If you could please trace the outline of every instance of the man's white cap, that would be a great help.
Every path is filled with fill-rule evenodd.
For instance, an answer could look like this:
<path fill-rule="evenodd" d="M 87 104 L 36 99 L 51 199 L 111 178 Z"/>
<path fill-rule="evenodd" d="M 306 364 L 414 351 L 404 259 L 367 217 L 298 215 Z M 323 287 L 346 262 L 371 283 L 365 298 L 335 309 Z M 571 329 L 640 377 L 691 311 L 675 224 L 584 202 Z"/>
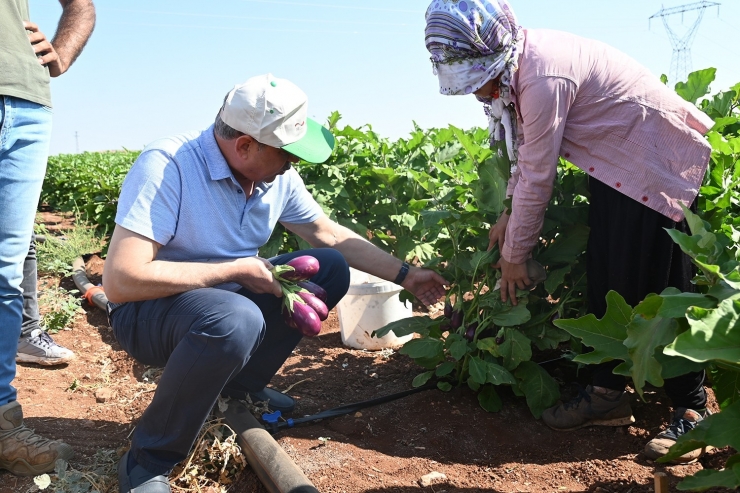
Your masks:
<path fill-rule="evenodd" d="M 220 113 L 222 121 L 232 128 L 252 137 L 261 143 L 272 147 L 281 148 L 308 162 L 321 163 L 330 157 L 334 144 L 334 138 L 329 130 L 307 117 L 307 97 L 304 92 L 288 80 L 276 78 L 271 73 L 250 78 L 242 84 L 237 86 L 228 94 Z"/>

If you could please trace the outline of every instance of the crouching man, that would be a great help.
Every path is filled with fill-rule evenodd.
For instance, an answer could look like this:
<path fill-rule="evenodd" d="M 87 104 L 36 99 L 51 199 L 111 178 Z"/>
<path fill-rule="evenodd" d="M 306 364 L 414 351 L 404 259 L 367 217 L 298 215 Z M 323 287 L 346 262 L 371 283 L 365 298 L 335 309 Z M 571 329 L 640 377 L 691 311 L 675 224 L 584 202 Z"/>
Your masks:
<path fill-rule="evenodd" d="M 108 312 L 115 336 L 123 348 L 141 363 L 165 367 L 154 398 L 136 426 L 130 450 L 122 458 L 118 468 L 120 492 L 170 492 L 167 474 L 186 455 L 220 394 L 269 402 L 271 408 L 289 412 L 294 408 L 293 399 L 266 386 L 301 339 L 301 333 L 285 324 L 281 315 L 281 289 L 270 268 L 307 253 L 319 260 L 320 271 L 312 280 L 328 292 L 327 306 L 332 309 L 348 291 L 350 266 L 402 285 L 425 304 L 434 304 L 444 293 L 444 279 L 433 271 L 411 267 L 326 217 L 291 164 L 300 160 L 322 163 L 331 155 L 335 139 L 327 129 L 307 118 L 307 96 L 291 82 L 268 74 L 251 78 L 228 93 L 214 124 L 203 132 L 158 140 L 146 148 L 134 164 L 123 185 L 102 283 L 110 302 Z M 265 259 L 257 256 L 278 222 L 310 244 L 314 249 Z"/>

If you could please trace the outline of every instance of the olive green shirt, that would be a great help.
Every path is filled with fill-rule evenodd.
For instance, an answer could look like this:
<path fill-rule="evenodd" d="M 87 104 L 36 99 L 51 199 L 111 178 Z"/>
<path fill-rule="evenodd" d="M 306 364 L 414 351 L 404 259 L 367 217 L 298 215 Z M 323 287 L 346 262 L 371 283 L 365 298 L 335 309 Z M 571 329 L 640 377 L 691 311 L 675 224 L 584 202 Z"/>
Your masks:
<path fill-rule="evenodd" d="M 39 63 L 28 38 L 28 34 L 23 25 L 23 21 L 29 20 L 29 13 L 28 0 L 0 0 L 0 96 L 12 96 L 41 104 L 47 106 L 51 106 L 51 99 L 48 69 Z"/>

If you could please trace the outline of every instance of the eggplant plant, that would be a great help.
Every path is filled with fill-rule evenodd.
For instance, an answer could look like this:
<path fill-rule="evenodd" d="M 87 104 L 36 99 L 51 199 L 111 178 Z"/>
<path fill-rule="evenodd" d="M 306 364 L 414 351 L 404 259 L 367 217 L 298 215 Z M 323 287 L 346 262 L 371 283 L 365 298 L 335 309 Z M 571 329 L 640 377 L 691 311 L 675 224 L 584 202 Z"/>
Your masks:
<path fill-rule="evenodd" d="M 587 194 L 585 175 L 569 163 L 562 162 L 540 243 L 535 250 L 534 257 L 547 266 L 547 280 L 539 273 L 529 275 L 541 283 L 531 291 L 520 291 L 517 306 L 502 302 L 497 284 L 500 273 L 490 265 L 498 260 L 498 247 L 487 252 L 489 227 L 504 209 L 506 184 L 509 174 L 509 161 L 502 149 L 489 150 L 485 136 L 470 135 L 452 127 L 452 133 L 467 161 L 467 166 L 452 167 L 445 162 L 432 164 L 447 180 L 439 184 L 425 178 L 425 189 L 435 194 L 430 208 L 421 214 L 423 227 L 439 232 L 435 245 L 438 255 L 424 264 L 437 270 L 451 283 L 442 317 L 415 317 L 395 322 L 377 331 L 374 335 L 381 337 L 391 330 L 399 337 L 412 333 L 420 335 L 404 345 L 400 352 L 410 356 L 425 370 L 414 379 L 413 386 L 420 386 L 435 378 L 440 389 L 448 390 L 457 385 L 466 385 L 477 393 L 480 405 L 490 412 L 501 410 L 502 402 L 496 387 L 509 386 L 516 394 L 525 396 L 533 415 L 537 417 L 560 397 L 558 385 L 532 358 L 536 351 L 554 350 L 571 336 L 551 323 L 554 315 L 575 315 L 584 313 L 584 267 L 580 261 L 586 244 L 588 229 L 584 226 L 586 218 Z"/>

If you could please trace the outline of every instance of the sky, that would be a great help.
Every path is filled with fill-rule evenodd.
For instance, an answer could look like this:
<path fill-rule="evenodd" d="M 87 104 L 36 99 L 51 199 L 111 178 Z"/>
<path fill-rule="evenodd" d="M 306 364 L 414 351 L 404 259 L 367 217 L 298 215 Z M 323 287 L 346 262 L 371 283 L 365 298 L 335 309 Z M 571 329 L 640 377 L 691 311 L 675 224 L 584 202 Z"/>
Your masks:
<path fill-rule="evenodd" d="M 54 117 L 50 154 L 142 148 L 157 138 L 209 127 L 227 91 L 254 75 L 269 73 L 291 80 L 309 95 L 309 116 L 323 123 L 333 110 L 343 115 L 339 125 L 369 126 L 381 136 L 391 139 L 407 138 L 417 124 L 422 129 L 456 126 L 466 129 L 487 124 L 481 106 L 472 96 L 441 96 L 424 43 L 424 13 L 430 1 L 288 0 L 96 0 L 97 24 L 86 48 L 68 72 L 51 81 Z M 661 10 L 698 1 L 621 0 L 509 0 L 522 27 L 562 30 L 608 43 L 635 58 L 657 75 L 669 73 L 673 49 L 662 21 L 648 18 Z M 693 70 L 714 67 L 718 70 L 712 92 L 726 89 L 740 82 L 740 60 L 735 44 L 740 27 L 740 0 L 723 0 L 720 6 L 706 9 L 691 49 Z M 31 18 L 51 39 L 61 13 L 59 0 L 30 0 Z M 667 17 L 672 29 L 681 37 L 695 23 L 699 10 Z"/>

